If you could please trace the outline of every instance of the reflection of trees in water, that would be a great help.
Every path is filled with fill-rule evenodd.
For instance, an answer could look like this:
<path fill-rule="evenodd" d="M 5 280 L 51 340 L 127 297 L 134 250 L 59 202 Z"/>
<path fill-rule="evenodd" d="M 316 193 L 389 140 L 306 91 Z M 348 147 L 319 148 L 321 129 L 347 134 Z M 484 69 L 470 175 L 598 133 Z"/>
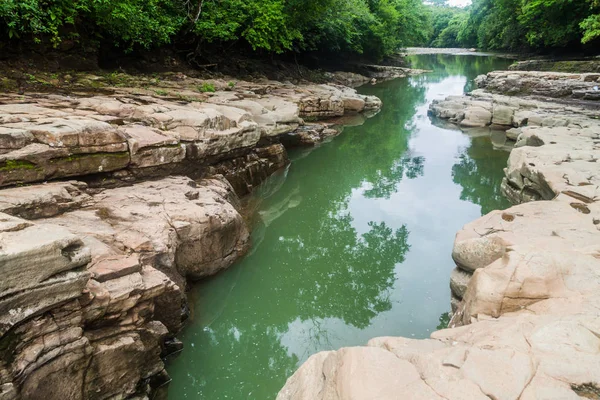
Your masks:
<path fill-rule="evenodd" d="M 482 214 L 486 214 L 496 209 L 505 209 L 510 205 L 508 201 L 501 193 L 501 184 L 503 177 L 503 169 L 506 165 L 508 154 L 506 151 L 494 150 L 488 137 L 471 138 L 471 145 L 460 154 L 458 163 L 454 165 L 452 169 L 453 181 L 462 186 L 461 199 L 480 205 L 482 210 Z"/>
<path fill-rule="evenodd" d="M 395 280 L 395 264 L 402 263 L 409 248 L 407 227 L 392 229 L 383 222 L 369 222 L 367 232 L 359 235 L 353 227 L 351 214 L 339 210 L 346 205 L 343 201 L 319 212 L 321 224 L 310 232 L 300 229 L 304 234 L 293 233 L 297 229 L 276 230 L 277 238 L 273 238 L 273 232 L 267 232 L 274 251 L 269 253 L 278 267 L 265 271 L 268 276 L 268 286 L 259 286 L 266 276 L 250 285 L 243 285 L 244 294 L 228 298 L 221 314 L 194 339 L 195 347 L 186 349 L 178 363 L 188 371 L 195 371 L 210 378 L 195 383 L 187 379 L 181 383 L 188 387 L 171 388 L 172 398 L 181 398 L 180 393 L 200 393 L 207 398 L 218 398 L 225 392 L 229 398 L 244 398 L 259 399 L 273 397 L 287 376 L 292 375 L 300 360 L 317 350 L 330 349 L 337 336 L 337 330 L 330 331 L 325 321 L 338 319 L 359 329 L 366 328 L 377 314 L 392 308 L 389 292 Z M 295 319 L 306 330 L 292 333 L 295 348 L 289 350 L 282 342 L 283 335 L 287 334 Z M 248 273 L 241 272 L 237 285 L 249 279 Z M 280 219 L 274 222 L 289 225 L 289 219 Z M 253 256 L 247 262 L 264 262 L 264 257 L 256 261 Z M 210 349 L 210 360 L 205 353 L 206 349 Z M 310 208 L 310 203 L 304 203 L 306 208 Z"/>
<path fill-rule="evenodd" d="M 477 87 L 474 84 L 473 79 L 479 75 L 487 73 L 493 70 L 500 70 L 508 68 L 512 61 L 500 58 L 483 56 L 463 56 L 447 54 L 432 54 L 430 55 L 409 56 L 409 61 L 412 68 L 434 70 L 435 74 L 430 74 L 422 75 L 422 78 L 416 76 L 416 79 L 423 79 L 435 83 L 440 82 L 448 76 L 463 76 L 468 79 L 463 92 L 469 92 Z"/>
<path fill-rule="evenodd" d="M 403 157 L 394 163 L 390 170 L 386 171 L 379 171 L 373 182 L 368 182 L 373 186 L 364 192 L 364 196 L 368 198 L 382 198 L 389 199 L 397 190 L 398 183 L 404 178 L 413 179 L 423 175 L 423 170 L 425 161 L 424 157 Z"/>
<path fill-rule="evenodd" d="M 411 179 L 423 174 L 423 157 L 407 155 L 410 123 L 418 106 L 425 102 L 425 86 L 410 84 L 408 80 L 397 80 L 378 87 L 364 89 L 381 97 L 386 105 L 380 114 L 359 128 L 349 128 L 333 142 L 318 148 L 308 157 L 295 160 L 281 189 L 260 203 L 260 213 L 263 217 L 260 246 L 237 266 L 212 279 L 211 283 L 197 288 L 204 292 L 199 302 L 204 321 L 210 321 L 210 326 L 198 324 L 186 332 L 186 342 L 194 341 L 195 347 L 186 349 L 170 372 L 176 377 L 171 389 L 172 398 L 194 397 L 217 398 L 272 398 L 295 368 L 307 349 L 328 349 L 338 333 L 326 320 L 333 320 L 360 329 L 368 327 L 375 315 L 391 309 L 390 291 L 394 284 L 396 265 L 403 262 L 409 248 L 406 226 L 392 227 L 381 221 L 372 221 L 358 228 L 348 207 L 354 191 L 366 184 L 368 197 L 390 197 L 402 179 Z M 187 379 L 176 379 L 190 372 L 210 377 L 197 385 Z M 283 336 L 293 337 L 293 348 L 288 349 L 282 341 Z"/>
<path fill-rule="evenodd" d="M 391 229 L 384 223 L 369 222 L 369 232 L 358 236 L 351 224 L 353 219 L 348 212 L 323 221 L 313 237 L 295 237 L 282 239 L 277 246 L 279 251 L 289 255 L 288 263 L 297 266 L 302 266 L 301 279 L 289 279 L 279 284 L 277 289 L 286 293 L 286 300 L 297 312 L 297 316 L 303 320 L 331 318 L 341 318 L 346 324 L 361 328 L 367 327 L 371 319 L 379 313 L 390 309 L 391 305 L 387 293 L 393 284 L 395 276 L 394 269 L 395 265 L 404 261 L 404 256 L 408 249 L 408 231 L 404 226 L 396 230 Z"/>

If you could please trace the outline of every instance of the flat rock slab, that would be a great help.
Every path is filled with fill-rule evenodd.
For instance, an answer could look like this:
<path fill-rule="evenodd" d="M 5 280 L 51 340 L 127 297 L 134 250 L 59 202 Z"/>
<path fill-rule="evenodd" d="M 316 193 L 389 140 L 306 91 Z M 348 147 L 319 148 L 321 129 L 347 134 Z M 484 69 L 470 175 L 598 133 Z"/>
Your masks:
<path fill-rule="evenodd" d="M 477 87 L 486 89 L 488 92 L 522 96 L 528 95 L 532 95 L 556 98 L 568 97 L 581 98 L 592 100 L 597 100 L 591 95 L 598 90 L 593 87 L 597 87 L 600 80 L 600 74 L 596 73 L 568 73 L 541 71 L 494 71 L 476 78 Z"/>
<path fill-rule="evenodd" d="M 249 235 L 242 217 L 232 204 L 237 200 L 230 185 L 223 179 L 209 179 L 197 183 L 186 177 L 170 177 L 161 180 L 145 182 L 128 187 L 106 190 L 94 196 L 89 205 L 82 209 L 69 212 L 40 222 L 58 224 L 81 236 L 91 249 L 96 265 L 91 269 L 100 275 L 116 273 L 121 268 L 133 268 L 134 260 L 122 256 L 132 254 L 140 257 L 139 262 L 143 265 L 151 265 L 164 271 L 178 283 L 184 285 L 182 277 L 197 278 L 213 274 L 231 265 L 248 247 Z"/>
<path fill-rule="evenodd" d="M 84 182 L 71 181 L 73 182 L 53 182 L 42 185 L 38 185 L 29 187 L 17 187 L 4 189 L 0 191 L 0 212 L 30 220 L 53 217 L 67 211 L 77 209 L 82 207 L 91 200 L 91 196 L 85 193 L 87 186 Z"/>
<path fill-rule="evenodd" d="M 142 267 L 137 256 L 136 255 L 130 256 L 120 255 L 122 256 L 108 256 L 95 261 L 88 269 L 92 276 L 92 278 L 99 282 L 104 282 L 115 279 L 138 272 L 141 272 Z"/>
<path fill-rule="evenodd" d="M 198 97 L 198 93 L 190 93 L 184 82 L 173 84 L 180 97 L 188 100 L 165 98 L 139 93 L 130 88 L 115 88 L 114 96 L 71 97 L 52 95 L 18 96 L 7 93 L 0 98 L 0 143 L 0 187 L 70 177 L 117 172 L 125 169 L 133 171 L 164 166 L 175 166 L 186 161 L 195 164 L 210 164 L 221 158 L 227 159 L 236 152 L 247 152 L 256 147 L 260 140 L 292 132 L 304 124 L 303 118 L 321 119 L 379 110 L 382 102 L 375 97 L 360 95 L 353 89 L 335 85 L 310 85 L 298 86 L 271 81 L 259 84 L 240 82 L 235 91 L 221 91 Z"/>
<path fill-rule="evenodd" d="M 66 228 L 50 225 L 35 225 L 5 214 L 0 214 L 0 268 L 3 278 L 0 284 L 0 297 L 5 296 L 35 287 L 44 281 L 58 274 L 83 267 L 90 261 L 90 253 L 78 236 L 71 234 Z"/>

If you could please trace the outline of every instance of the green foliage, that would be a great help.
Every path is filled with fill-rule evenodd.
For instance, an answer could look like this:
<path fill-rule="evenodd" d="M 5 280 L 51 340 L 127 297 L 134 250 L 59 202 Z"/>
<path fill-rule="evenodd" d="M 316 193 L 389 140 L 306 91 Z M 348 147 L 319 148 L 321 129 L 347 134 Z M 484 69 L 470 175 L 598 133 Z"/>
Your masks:
<path fill-rule="evenodd" d="M 436 329 L 439 330 L 447 329 L 449 327 L 450 319 L 451 321 L 451 316 L 449 312 L 445 312 L 447 313 L 443 313 L 439 318 L 439 323 Z"/>
<path fill-rule="evenodd" d="M 211 93 L 215 92 L 216 90 L 214 85 L 210 83 L 205 82 L 200 86 L 197 87 L 197 90 L 202 93 L 210 92 Z"/>
<path fill-rule="evenodd" d="M 429 34 L 429 15 L 421 0 L 0 0 L 0 36 L 5 40 L 32 40 L 39 42 L 48 40 L 56 46 L 64 39 L 84 40 L 90 43 L 107 42 L 127 50 L 160 46 L 193 35 L 199 42 L 216 43 L 243 41 L 254 49 L 273 53 L 313 50 L 362 54 L 374 58 L 380 58 L 396 51 L 402 46 L 417 44 L 426 40 Z"/>
<path fill-rule="evenodd" d="M 181 13 L 181 9 L 175 0 L 86 0 L 90 3 L 91 18 L 102 32 L 106 32 L 116 43 L 130 48 L 136 44 L 146 48 L 169 43 L 172 36 L 178 32 L 185 20 Z"/>
<path fill-rule="evenodd" d="M 496 50 L 541 50 L 555 48 L 567 48 L 580 42 L 585 43 L 591 42 L 600 38 L 600 5 L 598 1 L 582 0 L 474 0 L 470 10 L 468 20 L 459 31 L 457 36 L 458 42 L 464 46 L 476 46 L 483 49 Z"/>
<path fill-rule="evenodd" d="M 293 41 L 301 38 L 301 34 L 290 21 L 289 15 L 285 13 L 283 0 L 231 0 L 209 1 L 205 0 L 200 18 L 195 24 L 194 32 L 203 39 L 209 42 L 218 41 L 229 41 L 244 38 L 255 50 L 262 49 L 279 53 L 292 48 Z"/>
<path fill-rule="evenodd" d="M 60 30 L 66 25 L 74 25 L 80 12 L 87 12 L 88 0 L 55 0 L 51 1 L 37 0 L 2 0 L 0 3 L 0 27 L 4 29 L 8 38 L 20 38 L 26 35 L 31 35 L 38 43 L 40 35 L 47 35 L 55 45 L 60 42 Z"/>
<path fill-rule="evenodd" d="M 582 43 L 586 43 L 590 42 L 594 40 L 600 39 L 600 14 L 595 14 L 590 16 L 585 19 L 580 23 L 580 27 L 583 31 L 584 34 L 582 39 Z"/>
<path fill-rule="evenodd" d="M 578 42 L 591 43 L 600 39 L 600 5 L 598 0 L 477 0 L 467 9 L 449 7 L 445 0 L 429 0 L 426 6 L 419 0 L 0 0 L 0 41 L 44 42 L 57 46 L 65 40 L 94 45 L 103 42 L 130 51 L 136 48 L 151 48 L 179 41 L 220 44 L 242 42 L 255 50 L 269 53 L 296 52 L 315 50 L 328 53 L 359 54 L 372 59 L 380 59 L 404 46 L 425 45 L 440 47 L 479 47 L 483 49 L 540 49 L 566 47 Z"/>
<path fill-rule="evenodd" d="M 431 15 L 431 25 L 428 45 L 434 47 L 460 47 L 462 44 L 457 37 L 467 22 L 469 16 L 468 12 L 461 8 L 441 7 L 429 7 Z"/>
<path fill-rule="evenodd" d="M 582 20 L 586 18 L 589 7 L 586 1 L 562 0 L 531 0 L 522 2 L 521 9 L 521 13 L 517 19 L 526 30 L 526 37 L 528 44 L 534 48 L 551 47 L 566 47 L 569 43 L 580 41 L 582 37 L 579 25 Z"/>

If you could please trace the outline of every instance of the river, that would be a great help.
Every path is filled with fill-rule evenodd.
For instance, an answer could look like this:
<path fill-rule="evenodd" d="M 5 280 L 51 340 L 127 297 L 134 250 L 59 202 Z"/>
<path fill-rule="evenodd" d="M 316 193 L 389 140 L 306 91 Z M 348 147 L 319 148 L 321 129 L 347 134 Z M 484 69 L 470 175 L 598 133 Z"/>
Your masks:
<path fill-rule="evenodd" d="M 435 126 L 426 114 L 430 101 L 471 90 L 474 76 L 496 69 L 504 69 L 511 63 L 501 58 L 436 54 L 411 56 L 414 68 L 434 69 L 433 73 L 362 87 L 359 92 L 378 96 L 384 102 L 381 112 L 360 126 L 347 127 L 341 135 L 315 149 L 291 152 L 291 167 L 272 177 L 249 201 L 255 211 L 252 220 L 254 245 L 249 255 L 228 270 L 195 286 L 190 295 L 193 316 L 180 336 L 186 350 L 168 362 L 168 371 L 173 380 L 169 389 L 169 400 L 196 399 L 271 400 L 300 364 L 315 352 L 365 344 L 371 337 L 384 336 L 428 337 L 450 309 L 449 275 L 454 266 L 450 256 L 455 234 L 463 225 L 492 210 L 510 206 L 499 190 L 508 151 L 494 148 L 488 132 L 464 133 L 452 127 Z"/>

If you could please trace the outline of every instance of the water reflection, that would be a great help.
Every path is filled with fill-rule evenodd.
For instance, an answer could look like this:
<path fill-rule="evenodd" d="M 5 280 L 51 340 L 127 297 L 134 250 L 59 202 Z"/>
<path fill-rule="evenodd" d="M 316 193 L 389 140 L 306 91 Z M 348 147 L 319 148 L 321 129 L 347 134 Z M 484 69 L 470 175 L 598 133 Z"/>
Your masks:
<path fill-rule="evenodd" d="M 451 75 L 452 60 L 427 76 L 398 80 L 360 90 L 383 98 L 384 106 L 379 115 L 358 126 L 347 128 L 343 135 L 309 153 L 305 151 L 292 154 L 293 162 L 290 168 L 271 180 L 255 198 L 256 216 L 253 233 L 254 246 L 250 255 L 229 270 L 198 285 L 192 293 L 194 319 L 181 336 L 186 348 L 180 357 L 170 362 L 169 372 L 173 378 L 169 395 L 170 399 L 273 399 L 287 378 L 307 357 L 318 351 L 363 344 L 373 337 L 387 335 L 425 337 L 441 323 L 440 315 L 449 310 L 448 276 L 453 266 L 449 256 L 455 232 L 465 223 L 481 215 L 481 209 L 495 207 L 496 187 L 506 160 L 506 152 L 490 153 L 492 147 L 488 137 L 473 139 L 459 131 L 433 126 L 427 116 L 427 106 L 432 99 L 460 93 L 471 76 L 493 66 L 489 64 L 472 67 L 468 61 L 457 59 L 456 76 Z"/>
<path fill-rule="evenodd" d="M 500 149 L 496 149 L 490 145 L 490 141 L 488 137 L 484 136 L 473 137 L 469 146 L 461 150 L 458 162 L 452 168 L 453 181 L 462 186 L 460 198 L 471 202 L 480 205 L 482 214 L 486 214 L 494 210 L 507 208 L 510 204 L 506 198 L 502 195 L 500 187 L 503 178 L 502 167 L 502 163 L 505 159 L 506 150 Z"/>

